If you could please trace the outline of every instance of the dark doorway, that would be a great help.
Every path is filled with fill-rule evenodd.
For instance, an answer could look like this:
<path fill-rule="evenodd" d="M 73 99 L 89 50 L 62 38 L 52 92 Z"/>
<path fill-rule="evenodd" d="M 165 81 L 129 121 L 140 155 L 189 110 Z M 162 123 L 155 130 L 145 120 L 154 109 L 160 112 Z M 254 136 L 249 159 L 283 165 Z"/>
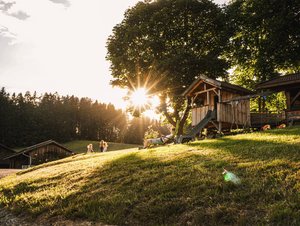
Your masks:
<path fill-rule="evenodd" d="M 214 110 L 218 109 L 217 108 L 217 103 L 219 102 L 219 98 L 216 94 L 216 96 L 214 96 Z"/>

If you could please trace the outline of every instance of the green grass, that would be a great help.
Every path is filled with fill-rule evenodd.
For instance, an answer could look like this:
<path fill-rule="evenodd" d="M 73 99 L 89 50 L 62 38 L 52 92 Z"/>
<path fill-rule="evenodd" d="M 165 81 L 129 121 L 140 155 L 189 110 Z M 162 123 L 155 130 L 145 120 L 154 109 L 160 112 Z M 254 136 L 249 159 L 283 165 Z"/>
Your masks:
<path fill-rule="evenodd" d="M 199 141 L 186 145 L 172 145 L 139 151 L 135 149 L 94 154 L 81 154 L 35 167 L 0 180 L 0 204 L 5 207 L 17 213 L 27 214 L 33 218 L 40 216 L 50 219 L 57 216 L 63 216 L 68 219 L 83 219 L 108 224 L 127 225 L 300 225 L 300 127 L 286 129 L 224 137 L 219 139 Z M 241 178 L 241 184 L 237 185 L 224 181 L 222 174 L 223 168 L 233 172 Z"/>
<path fill-rule="evenodd" d="M 99 141 L 80 140 L 75 140 L 77 141 L 73 141 L 62 144 L 69 149 L 76 153 L 85 153 L 87 150 L 87 145 L 91 143 L 93 144 L 94 151 L 99 152 Z M 113 151 L 127 149 L 133 148 L 137 148 L 138 146 L 139 145 L 130 144 L 126 144 L 118 143 L 108 142 L 108 151 Z"/>

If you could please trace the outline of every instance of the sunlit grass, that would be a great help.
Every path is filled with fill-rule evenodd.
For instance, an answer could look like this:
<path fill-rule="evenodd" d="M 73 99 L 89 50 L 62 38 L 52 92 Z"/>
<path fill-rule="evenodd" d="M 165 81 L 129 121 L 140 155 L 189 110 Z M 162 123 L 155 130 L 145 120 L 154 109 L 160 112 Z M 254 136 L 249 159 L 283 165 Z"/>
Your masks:
<path fill-rule="evenodd" d="M 103 153 L 81 154 L 57 161 L 48 163 L 0 180 L 0 201 L 1 205 L 16 212 L 28 214 L 33 217 L 42 215 L 49 218 L 60 215 L 70 219 L 83 219 L 110 224 L 122 225 L 126 224 L 133 225 L 243 225 L 300 225 L 300 127 L 294 127 L 289 129 L 269 131 L 265 132 L 224 137 L 219 139 L 199 141 L 186 145 L 171 145 L 145 150 L 130 149 Z M 235 173 L 241 180 L 241 185 L 235 185 L 224 181 L 222 174 L 224 168 Z"/>
<path fill-rule="evenodd" d="M 94 151 L 99 152 L 99 143 L 100 141 L 79 140 L 75 140 L 75 141 L 68 142 L 64 144 L 63 145 L 69 149 L 76 153 L 85 153 L 87 150 L 87 145 L 91 143 L 93 146 Z M 126 149 L 134 148 L 138 147 L 138 145 L 130 144 L 116 143 L 112 142 L 108 142 L 108 151 L 112 151 Z"/>

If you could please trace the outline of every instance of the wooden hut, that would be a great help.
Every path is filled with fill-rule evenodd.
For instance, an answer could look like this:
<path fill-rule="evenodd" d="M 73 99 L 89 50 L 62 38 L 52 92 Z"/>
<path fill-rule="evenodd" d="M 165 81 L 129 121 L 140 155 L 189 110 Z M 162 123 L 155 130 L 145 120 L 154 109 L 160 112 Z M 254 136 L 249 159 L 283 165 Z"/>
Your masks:
<path fill-rule="evenodd" d="M 0 168 L 9 168 L 9 164 L 10 164 L 8 159 L 4 159 L 7 157 L 12 155 L 16 153 L 15 151 L 9 148 L 2 144 L 0 144 Z"/>
<path fill-rule="evenodd" d="M 204 128 L 216 128 L 219 132 L 233 128 L 240 127 L 248 127 L 251 125 L 250 118 L 250 98 L 243 98 L 239 99 L 239 97 L 253 94 L 253 92 L 242 87 L 225 82 L 212 79 L 202 75 L 186 89 L 183 95 L 191 97 L 193 106 L 192 111 L 192 126 L 196 126 L 206 120 Z M 207 115 L 210 110 L 214 112 L 213 117 L 210 117 L 207 121 Z"/>
<path fill-rule="evenodd" d="M 284 92 L 286 96 L 286 104 L 287 108 L 285 111 L 284 117 L 287 122 L 296 122 L 300 121 L 300 73 L 294 73 L 296 74 L 291 74 L 283 76 L 261 83 L 256 87 L 258 92 L 268 91 L 275 92 Z"/>
<path fill-rule="evenodd" d="M 57 160 L 72 155 L 73 152 L 65 147 L 56 142 L 52 140 L 48 140 L 48 141 L 43 142 L 26 148 L 21 151 L 10 156 L 5 158 L 5 160 L 8 160 L 10 168 L 25 168 L 29 167 L 33 165 L 37 165 L 51 161 Z"/>

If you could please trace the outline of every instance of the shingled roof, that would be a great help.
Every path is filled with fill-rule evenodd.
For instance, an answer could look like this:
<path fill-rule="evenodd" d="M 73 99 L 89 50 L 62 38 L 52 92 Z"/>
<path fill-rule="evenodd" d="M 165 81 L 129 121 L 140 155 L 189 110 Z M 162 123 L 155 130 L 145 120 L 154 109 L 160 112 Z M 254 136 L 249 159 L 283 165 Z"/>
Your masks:
<path fill-rule="evenodd" d="M 42 142 L 32 146 L 26 148 L 15 154 L 9 156 L 3 159 L 7 159 L 20 155 L 25 154 L 33 150 L 46 145 L 53 144 L 57 145 L 58 146 L 68 152 L 73 153 L 73 152 L 60 144 L 53 140 L 47 140 L 49 141 Z"/>
<path fill-rule="evenodd" d="M 182 94 L 183 96 L 187 96 L 191 94 L 193 91 L 201 82 L 202 81 L 218 88 L 231 91 L 245 95 L 249 94 L 253 94 L 255 93 L 243 87 L 226 82 L 213 79 L 206 77 L 208 76 L 200 75 Z"/>
<path fill-rule="evenodd" d="M 15 152 L 15 151 L 2 144 L 0 144 L 0 150 L 2 150 L 1 149 L 5 151 L 1 151 L 0 152 L 0 159 L 2 159 L 6 158 L 6 157 L 11 155 L 17 152 Z"/>
<path fill-rule="evenodd" d="M 291 74 L 283 76 L 278 77 L 261 83 L 256 86 L 257 90 L 266 89 L 278 88 L 292 85 L 293 86 L 300 86 L 300 73 L 294 73 L 296 74 Z"/>

